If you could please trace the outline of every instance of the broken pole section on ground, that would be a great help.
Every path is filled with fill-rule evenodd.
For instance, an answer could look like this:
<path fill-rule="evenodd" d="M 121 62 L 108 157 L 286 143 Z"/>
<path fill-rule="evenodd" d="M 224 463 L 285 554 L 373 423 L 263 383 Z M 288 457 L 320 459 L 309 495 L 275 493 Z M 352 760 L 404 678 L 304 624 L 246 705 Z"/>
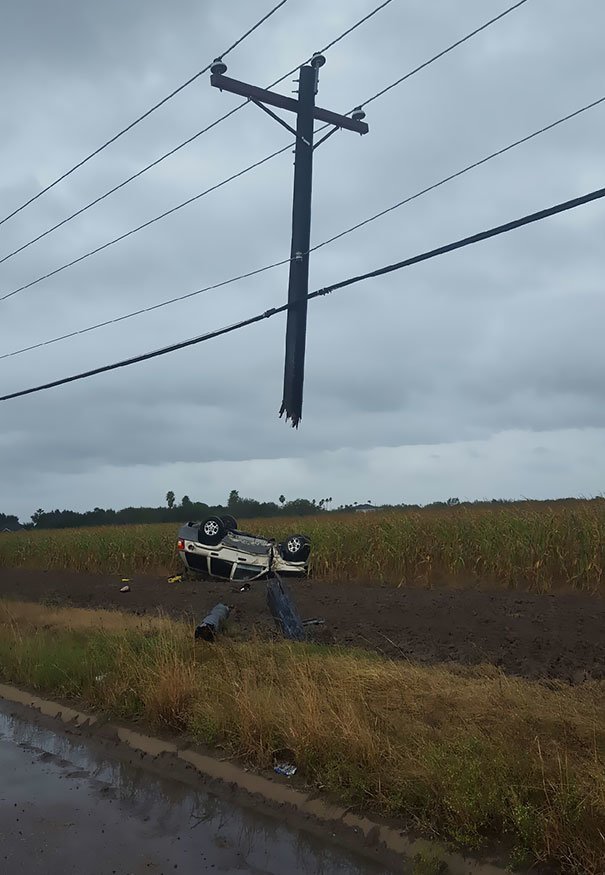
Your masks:
<path fill-rule="evenodd" d="M 195 640 L 200 638 L 206 641 L 213 642 L 217 633 L 221 631 L 230 613 L 230 609 L 228 606 L 218 603 L 195 629 Z"/>
<path fill-rule="evenodd" d="M 288 588 L 274 571 L 273 576 L 267 583 L 267 604 L 272 615 L 285 638 L 297 641 L 304 641 L 306 637 L 304 627 Z"/>

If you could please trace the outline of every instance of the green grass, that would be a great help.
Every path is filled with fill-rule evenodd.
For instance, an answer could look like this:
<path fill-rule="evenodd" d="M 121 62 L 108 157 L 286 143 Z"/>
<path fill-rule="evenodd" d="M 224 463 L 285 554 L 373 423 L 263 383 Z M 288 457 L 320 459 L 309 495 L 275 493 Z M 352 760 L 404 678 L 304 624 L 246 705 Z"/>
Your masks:
<path fill-rule="evenodd" d="M 258 768 L 271 767 L 275 751 L 290 749 L 304 781 L 343 803 L 396 819 L 403 829 L 410 829 L 458 848 L 481 851 L 503 842 L 513 849 L 512 862 L 544 863 L 574 875 L 602 875 L 605 855 L 605 684 L 596 682 L 575 687 L 505 678 L 492 668 L 455 669 L 389 661 L 356 651 L 327 653 L 311 647 L 256 641 L 241 643 L 222 638 L 220 645 L 194 644 L 191 628 L 166 620 L 141 620 L 115 613 L 44 609 L 38 605 L 0 604 L 0 678 L 125 719 L 187 735 Z M 416 861 L 417 872 L 438 871 L 426 855 Z"/>
<path fill-rule="evenodd" d="M 312 577 L 329 581 L 376 580 L 399 585 L 413 584 L 428 585 L 440 584 L 471 585 L 478 583 L 545 592 L 560 586 L 598 593 L 603 589 L 605 561 L 605 500 L 596 499 L 549 504 L 523 503 L 501 507 L 455 508 L 444 510 L 409 511 L 371 514 L 326 515 L 309 518 L 245 521 L 245 529 L 281 539 L 289 533 L 302 532 L 312 537 Z M 58 569 L 126 575 L 143 572 L 168 574 L 181 569 L 176 551 L 176 527 L 172 525 L 129 526 L 36 531 L 0 536 L 0 567 Z"/>

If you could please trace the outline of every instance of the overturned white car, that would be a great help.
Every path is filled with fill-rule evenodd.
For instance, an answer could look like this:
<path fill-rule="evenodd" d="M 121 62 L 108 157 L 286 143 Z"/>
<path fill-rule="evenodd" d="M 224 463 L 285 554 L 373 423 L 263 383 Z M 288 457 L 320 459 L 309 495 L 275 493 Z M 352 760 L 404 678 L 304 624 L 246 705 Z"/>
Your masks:
<path fill-rule="evenodd" d="M 310 550 L 310 541 L 305 535 L 291 535 L 281 543 L 237 530 L 237 520 L 230 516 L 211 516 L 201 522 L 188 522 L 179 529 L 177 546 L 179 554 L 187 569 L 195 573 L 228 580 L 243 581 L 256 579 L 275 571 L 281 574 L 306 575 Z"/>

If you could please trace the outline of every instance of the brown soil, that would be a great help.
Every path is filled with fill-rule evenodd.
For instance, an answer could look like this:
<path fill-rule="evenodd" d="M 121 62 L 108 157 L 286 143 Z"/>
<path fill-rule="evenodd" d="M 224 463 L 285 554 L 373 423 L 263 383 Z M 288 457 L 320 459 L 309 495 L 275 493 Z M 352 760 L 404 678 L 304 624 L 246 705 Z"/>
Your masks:
<path fill-rule="evenodd" d="M 510 674 L 533 678 L 556 678 L 572 683 L 605 677 L 605 599 L 574 593 L 541 595 L 518 592 L 440 589 L 400 589 L 376 584 L 334 584 L 296 580 L 288 583 L 302 618 L 324 618 L 325 625 L 309 627 L 309 639 L 322 643 L 364 647 L 395 658 L 407 658 L 424 663 L 451 662 L 466 664 L 490 663 Z M 198 623 L 219 600 L 232 606 L 231 634 L 245 636 L 255 630 L 271 634 L 276 630 L 265 602 L 265 583 L 256 581 L 247 592 L 240 592 L 237 585 L 222 582 L 186 581 L 170 585 L 165 577 L 138 576 L 130 579 L 131 592 L 120 594 L 121 581 L 118 577 L 54 571 L 43 572 L 20 569 L 0 569 L 0 597 L 45 603 L 53 606 L 106 607 L 139 614 L 163 612 Z"/>

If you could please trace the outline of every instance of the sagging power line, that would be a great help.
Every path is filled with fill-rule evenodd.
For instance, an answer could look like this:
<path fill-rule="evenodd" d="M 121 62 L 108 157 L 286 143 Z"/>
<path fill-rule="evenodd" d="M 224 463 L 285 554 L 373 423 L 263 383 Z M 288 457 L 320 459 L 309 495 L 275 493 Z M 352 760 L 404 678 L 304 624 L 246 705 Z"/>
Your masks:
<path fill-rule="evenodd" d="M 245 100 L 177 145 L 69 215 L 6 254 L 0 258 L 0 265 L 69 223 L 146 173 L 223 122 L 248 105 L 249 100 Z M 382 0 L 384 1 L 334 38 L 319 51 L 323 54 L 351 34 L 390 4 L 394 0 Z M 273 88 L 297 72 L 301 63 L 270 84 L 267 88 Z M 245 173 L 279 153 L 287 151 L 289 146 L 269 156 L 262 161 L 246 168 Z M 216 189 L 212 188 L 179 205 L 178 209 Z M 159 216 L 155 221 L 169 215 L 171 211 Z M 195 77 L 210 69 L 211 64 Z M 311 58 L 307 58 L 303 63 L 307 63 Z M 77 260 L 66 266 L 72 266 Z M 226 52 L 220 57 L 226 57 Z M 131 232 L 135 233 L 140 227 Z M 234 176 L 225 181 L 230 181 Z"/>
<path fill-rule="evenodd" d="M 107 148 L 162 106 L 207 72 L 211 68 L 212 61 L 202 69 L 198 71 L 125 127 L 119 131 L 92 152 L 54 180 L 6 216 L 0 220 L 0 226 L 16 215 Z M 289 0 L 281 0 L 275 6 L 226 49 L 222 52 L 221 57 L 225 57 L 229 54 L 282 7 Z"/>
<path fill-rule="evenodd" d="M 59 274 L 177 212 L 233 180 L 255 169 L 278 155 L 286 153 L 295 144 L 293 143 L 272 153 L 259 161 L 249 165 L 226 179 L 183 201 L 149 220 L 61 265 L 0 296 L 0 301 L 6 300 Z M 449 53 L 472 37 L 480 33 L 528 1 L 521 0 L 472 31 L 464 37 L 450 44 L 444 49 L 359 104 L 362 108 L 390 91 L 397 85 L 409 79 Z M 383 3 L 330 43 L 320 53 L 331 47 L 387 5 Z M 205 132 L 249 104 L 250 100 L 246 99 L 199 133 Z M 116 190 L 162 160 L 169 155 L 174 153 L 176 148 L 115 188 Z M 298 66 L 268 87 L 273 87 L 297 71 Z M 349 115 L 355 110 L 351 109 L 344 115 Z M 198 134 L 181 145 L 192 141 Z M 112 194 L 112 190 L 105 194 Z"/>
<path fill-rule="evenodd" d="M 526 0 L 520 0 L 472 31 L 464 36 L 407 73 L 399 79 L 380 90 L 362 104 L 365 108 L 370 103 L 379 98 L 417 73 L 429 66 L 466 42 L 523 5 L 528 1 Z"/>
<path fill-rule="evenodd" d="M 604 103 L 605 95 L 569 113 L 525 136 L 475 161 L 429 185 L 323 241 L 310 248 L 314 251 L 332 243 L 438 188 L 491 161 L 578 116 Z M 258 275 L 289 263 L 290 259 L 285 258 L 192 291 L 125 314 L 120 315 L 65 334 L 0 355 L 0 360 L 12 357 L 106 327 L 162 308 Z"/>
<path fill-rule="evenodd" d="M 331 284 L 308 294 L 307 300 L 327 295 L 337 290 L 354 285 L 372 278 L 376 278 L 466 247 L 574 209 L 605 197 L 605 188 L 600 188 L 581 196 L 552 206 L 419 254 Z M 127 359 L 33 387 L 0 396 L 0 401 L 6 401 L 29 395 L 156 358 L 231 333 L 289 310 L 292 305 L 287 303 L 235 323 L 187 340 Z"/>

